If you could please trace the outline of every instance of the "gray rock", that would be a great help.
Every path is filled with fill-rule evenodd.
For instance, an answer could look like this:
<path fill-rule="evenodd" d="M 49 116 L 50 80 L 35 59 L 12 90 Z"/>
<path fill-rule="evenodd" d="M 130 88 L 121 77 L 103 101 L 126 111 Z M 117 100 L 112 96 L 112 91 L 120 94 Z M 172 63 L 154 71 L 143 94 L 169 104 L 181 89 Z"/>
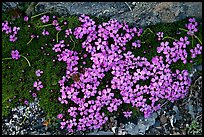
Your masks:
<path fill-rule="evenodd" d="M 129 123 L 125 125 L 125 130 L 129 133 L 127 134 L 136 135 L 144 135 L 145 133 L 149 128 L 151 126 L 155 124 L 155 120 L 157 117 L 158 116 L 156 112 L 154 113 L 148 118 L 140 117 L 139 116 L 137 125 L 133 124 L 134 123 Z"/>
<path fill-rule="evenodd" d="M 142 128 L 140 129 L 144 132 L 149 129 L 149 127 L 155 124 L 155 120 L 157 117 L 157 113 L 153 113 L 149 118 L 146 118 L 146 119 L 142 117 L 138 122 L 139 129 Z"/>
<path fill-rule="evenodd" d="M 36 131 L 32 131 L 34 132 L 30 132 L 30 135 L 38 135 L 40 134 Z"/>
<path fill-rule="evenodd" d="M 35 13 L 34 12 L 35 5 L 38 3 L 36 2 L 31 2 L 29 6 L 28 7 L 25 12 L 26 14 L 26 15 L 30 16 Z"/>
<path fill-rule="evenodd" d="M 112 16 L 111 19 L 116 19 L 120 22 L 124 22 L 124 21 L 130 24 L 135 24 L 133 16 L 131 11 L 126 11 L 128 12 L 125 12 L 121 14 L 117 14 Z"/>
<path fill-rule="evenodd" d="M 86 134 L 89 135 L 114 135 L 114 133 L 109 131 L 110 132 L 100 131 L 98 132 L 93 132 Z"/>
<path fill-rule="evenodd" d="M 140 135 L 144 135 L 146 130 L 150 129 L 148 128 L 150 127 L 143 124 L 138 124 L 138 131 L 139 129 L 138 134 Z"/>
<path fill-rule="evenodd" d="M 13 9 L 18 7 L 19 3 L 20 2 L 3 2 L 2 5 L 2 11 L 6 11 L 8 9 Z"/>
<path fill-rule="evenodd" d="M 34 134 L 34 135 L 38 134 L 50 135 L 50 133 L 45 131 L 47 130 L 47 128 L 43 126 L 41 126 L 38 128 L 36 128 L 37 122 L 38 122 L 41 124 L 45 119 L 44 117 L 40 118 L 38 117 L 41 112 L 42 112 L 39 105 L 39 101 L 37 100 L 36 100 L 28 105 L 32 106 L 34 108 L 23 106 L 19 106 L 13 109 L 12 116 L 9 120 L 3 120 L 2 126 L 3 128 L 3 134 L 7 134 L 8 130 L 9 131 L 13 132 L 8 134 L 12 134 L 16 135 L 19 134 L 23 135 L 27 134 Z M 32 133 L 33 131 L 34 130 L 38 130 L 42 132 L 43 133 Z M 23 130 L 27 131 L 25 132 L 21 131 Z"/>
<path fill-rule="evenodd" d="M 186 14 L 187 17 L 194 16 L 201 18 L 202 18 L 202 2 L 184 2 L 183 5 L 185 5 L 187 7 Z"/>
<path fill-rule="evenodd" d="M 181 120 L 182 118 L 182 116 L 178 114 L 176 114 L 175 117 L 176 120 Z"/>
<path fill-rule="evenodd" d="M 118 130 L 118 134 L 116 135 L 126 135 L 127 133 L 128 132 L 123 129 L 119 128 Z"/>
<path fill-rule="evenodd" d="M 177 106 L 173 106 L 173 110 L 177 113 L 179 113 L 178 107 Z"/>
<path fill-rule="evenodd" d="M 159 130 L 155 128 L 150 128 L 147 134 L 148 135 L 160 135 L 161 134 Z"/>
<path fill-rule="evenodd" d="M 128 124 L 125 124 L 125 130 L 126 130 L 128 134 L 134 135 L 138 135 L 139 134 L 139 130 L 137 125 L 134 124 L 129 122 Z"/>
<path fill-rule="evenodd" d="M 189 76 L 191 80 L 194 80 L 194 75 L 197 71 L 197 70 L 193 65 L 193 67 L 189 73 Z"/>
<path fill-rule="evenodd" d="M 45 132 L 47 133 L 38 134 L 41 135 L 53 135 L 49 132 Z"/>
<path fill-rule="evenodd" d="M 35 8 L 35 11 L 39 13 L 39 12 L 43 12 L 50 11 L 56 13 L 63 16 L 67 16 L 68 14 L 75 15 L 84 14 L 91 15 L 99 17 L 99 16 L 103 17 L 104 16 L 112 18 L 115 18 L 121 22 L 125 21 L 130 23 L 134 25 L 141 26 L 154 25 L 161 22 L 165 22 L 168 23 L 176 21 L 183 19 L 187 17 L 193 16 L 197 17 L 202 18 L 202 6 L 201 2 L 136 2 L 132 3 L 128 2 L 39 2 Z"/>
<path fill-rule="evenodd" d="M 200 65 L 196 65 L 195 67 L 198 71 L 202 71 L 202 64 Z"/>
<path fill-rule="evenodd" d="M 186 16 L 187 18 L 185 10 L 184 12 L 184 7 L 181 2 L 162 2 L 158 3 L 155 7 L 153 11 L 153 14 L 158 16 L 161 20 L 161 22 L 170 23 L 183 19 L 184 19 Z"/>
<path fill-rule="evenodd" d="M 156 120 L 154 125 L 152 126 L 155 127 L 160 127 L 161 125 L 160 121 L 158 120 Z"/>
<path fill-rule="evenodd" d="M 59 15 L 67 16 L 69 14 L 74 15 L 85 14 L 97 16 L 97 17 L 102 15 L 103 16 L 111 17 L 112 16 L 116 14 L 119 14 L 129 10 L 128 6 L 124 3 L 126 2 L 39 2 L 37 6 L 36 7 L 36 11 L 39 12 L 45 12 L 50 10 L 51 11 L 59 13 Z"/>
<path fill-rule="evenodd" d="M 192 104 L 190 102 L 188 105 L 187 103 L 187 108 L 188 112 L 194 120 L 195 117 L 194 108 Z"/>
<path fill-rule="evenodd" d="M 197 110 L 198 112 L 202 112 L 202 107 L 198 107 Z"/>

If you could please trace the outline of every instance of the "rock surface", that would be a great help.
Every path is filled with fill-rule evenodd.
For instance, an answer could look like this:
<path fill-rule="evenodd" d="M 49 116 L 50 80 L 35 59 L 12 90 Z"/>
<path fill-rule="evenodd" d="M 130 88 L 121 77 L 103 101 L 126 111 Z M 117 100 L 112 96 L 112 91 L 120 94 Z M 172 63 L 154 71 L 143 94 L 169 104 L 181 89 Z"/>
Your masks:
<path fill-rule="evenodd" d="M 152 25 L 161 22 L 172 22 L 180 20 L 185 18 L 186 17 L 193 16 L 197 17 L 202 18 L 202 3 L 200 2 L 137 2 L 133 3 L 129 2 L 78 2 L 43 2 L 39 2 L 36 7 L 36 12 L 43 12 L 51 10 L 51 11 L 56 12 L 60 14 L 65 16 L 68 14 L 74 15 L 85 14 L 97 16 L 104 16 L 117 19 L 120 21 L 125 21 L 131 23 L 129 24 L 134 24 L 143 26 Z"/>
<path fill-rule="evenodd" d="M 176 21 L 183 19 L 187 17 L 194 16 L 202 19 L 202 2 L 38 2 L 35 6 L 35 12 L 38 13 L 49 11 L 56 13 L 63 16 L 67 16 L 68 14 L 73 15 L 85 14 L 99 17 L 99 16 L 103 17 L 104 16 L 112 18 L 115 18 L 120 21 L 125 21 L 131 24 L 139 26 L 144 26 L 153 25 L 162 22 L 168 22 L 168 23 Z M 3 2 L 2 11 L 5 11 L 6 9 L 19 7 L 24 2 Z"/>
<path fill-rule="evenodd" d="M 86 134 L 89 135 L 114 135 L 114 133 L 109 131 L 110 132 L 100 131 L 98 132 L 93 132 Z"/>
<path fill-rule="evenodd" d="M 145 119 L 144 117 L 139 117 L 138 120 L 137 125 L 134 124 L 129 122 L 129 123 L 125 125 L 125 128 L 128 134 L 135 135 L 144 135 L 147 129 L 148 131 L 149 127 L 155 124 L 155 120 L 157 117 L 158 116 L 157 113 L 153 113 L 150 117 Z"/>

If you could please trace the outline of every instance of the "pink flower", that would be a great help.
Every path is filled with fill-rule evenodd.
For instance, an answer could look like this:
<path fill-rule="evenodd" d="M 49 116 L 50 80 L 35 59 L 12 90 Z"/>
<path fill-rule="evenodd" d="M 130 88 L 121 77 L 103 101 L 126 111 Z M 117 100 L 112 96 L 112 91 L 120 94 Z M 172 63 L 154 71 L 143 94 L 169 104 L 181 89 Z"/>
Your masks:
<path fill-rule="evenodd" d="M 49 32 L 48 31 L 44 29 L 42 33 L 44 35 L 49 35 Z"/>
<path fill-rule="evenodd" d="M 192 22 L 196 22 L 195 18 L 189 18 L 189 22 L 194 23 Z"/>
<path fill-rule="evenodd" d="M 139 47 L 137 48 L 141 47 L 141 42 L 142 41 L 138 40 L 137 41 L 132 43 L 133 48 L 134 47 Z"/>
<path fill-rule="evenodd" d="M 41 74 L 43 74 L 43 71 L 39 70 L 38 69 L 35 73 L 38 78 L 39 76 L 40 78 Z"/>
<path fill-rule="evenodd" d="M 11 54 L 12 58 L 13 59 L 18 60 L 20 57 L 19 51 L 17 50 L 12 50 Z"/>
<path fill-rule="evenodd" d="M 41 21 L 44 23 L 47 23 L 49 20 L 49 16 L 44 15 L 44 16 L 41 17 Z"/>
<path fill-rule="evenodd" d="M 25 16 L 24 18 L 24 22 L 25 20 L 27 22 L 29 18 L 27 17 L 29 16 Z"/>
<path fill-rule="evenodd" d="M 43 88 L 42 82 L 38 80 L 39 81 L 36 81 L 34 82 L 33 87 L 37 87 L 35 88 L 39 91 L 42 87 Z"/>
<path fill-rule="evenodd" d="M 58 100 L 62 103 L 60 104 L 68 104 L 68 101 L 59 97 L 58 96 Z"/>
<path fill-rule="evenodd" d="M 37 97 L 37 94 L 36 93 L 32 93 L 33 98 L 34 97 Z"/>
<path fill-rule="evenodd" d="M 62 119 L 63 118 L 63 114 L 58 114 L 57 117 L 58 119 Z"/>
<path fill-rule="evenodd" d="M 15 33 L 14 35 L 10 35 L 9 39 L 10 38 L 9 40 L 12 42 L 15 42 L 17 39 L 17 37 L 15 37 Z"/>
<path fill-rule="evenodd" d="M 28 105 L 29 101 L 28 103 L 28 100 L 25 100 L 24 103 L 26 105 Z"/>
<path fill-rule="evenodd" d="M 72 34 L 72 30 L 70 29 L 66 30 L 65 31 L 65 35 L 68 36 L 71 34 Z"/>
<path fill-rule="evenodd" d="M 66 124 L 66 122 L 60 122 L 60 126 L 61 124 L 60 128 L 63 129 L 64 129 L 64 128 Z"/>
<path fill-rule="evenodd" d="M 57 20 L 53 20 L 52 25 L 54 26 L 58 26 L 59 25 Z"/>
<path fill-rule="evenodd" d="M 126 111 L 128 112 L 123 112 L 123 113 L 126 118 L 131 117 L 132 113 L 132 111 Z"/>
<path fill-rule="evenodd" d="M 57 26 L 55 27 L 57 31 L 60 31 L 61 29 L 61 27 L 59 26 Z"/>
<path fill-rule="evenodd" d="M 163 32 L 159 32 L 157 34 L 159 42 L 163 37 Z"/>

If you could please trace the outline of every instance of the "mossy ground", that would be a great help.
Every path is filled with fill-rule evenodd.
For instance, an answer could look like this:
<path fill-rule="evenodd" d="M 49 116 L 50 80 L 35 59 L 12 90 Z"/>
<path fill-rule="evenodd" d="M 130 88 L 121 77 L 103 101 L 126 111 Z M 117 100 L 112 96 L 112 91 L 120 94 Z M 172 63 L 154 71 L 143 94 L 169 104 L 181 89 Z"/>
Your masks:
<path fill-rule="evenodd" d="M 17 26 L 21 29 L 17 35 L 18 39 L 16 42 L 9 42 L 9 36 L 2 32 L 2 57 L 6 58 L 11 56 L 11 50 L 15 49 L 19 50 L 20 54 L 26 56 L 31 63 L 31 67 L 29 67 L 25 59 L 21 58 L 17 61 L 11 60 L 6 60 L 2 61 L 2 116 L 8 116 L 9 110 L 17 105 L 22 104 L 25 99 L 29 100 L 31 103 L 33 100 L 31 93 L 36 92 L 38 97 L 40 100 L 40 106 L 44 109 L 47 114 L 47 118 L 56 118 L 57 114 L 66 112 L 67 106 L 59 103 L 57 98 L 60 96 L 59 88 L 60 89 L 58 82 L 65 74 L 66 64 L 58 61 L 54 62 L 53 63 L 53 59 L 57 60 L 56 55 L 57 55 L 53 50 L 52 52 L 53 43 L 52 39 L 54 38 L 56 42 L 56 37 L 57 31 L 51 26 L 45 27 L 50 33 L 50 37 L 41 35 L 43 28 L 35 29 L 35 27 L 43 25 L 40 21 L 40 17 L 33 18 L 29 23 L 24 22 L 22 17 L 11 22 L 15 22 L 15 26 Z M 133 38 L 127 45 L 127 49 L 131 50 L 135 56 L 145 56 L 149 61 L 153 56 L 160 55 L 156 51 L 156 47 L 161 43 L 157 41 L 156 33 L 160 31 L 164 32 L 164 37 L 169 36 L 178 39 L 181 37 L 186 35 L 186 32 L 182 31 L 179 35 L 175 33 L 178 32 L 178 28 L 183 28 L 188 21 L 186 19 L 173 23 L 162 23 L 148 27 L 155 33 L 153 34 L 146 30 L 146 34 L 139 38 L 139 39 L 146 44 L 142 44 L 141 48 L 133 48 L 131 44 L 134 40 L 138 40 L 138 37 Z M 74 28 L 80 25 L 80 23 L 77 16 L 70 16 L 66 17 L 62 17 L 57 19 L 62 21 L 67 20 L 68 24 L 66 27 L 62 27 L 62 30 L 59 34 L 59 40 L 64 39 L 64 31 L 69 28 Z M 73 48 L 82 55 L 85 51 L 81 48 L 81 44 L 83 40 L 79 40 L 72 37 L 72 39 L 69 38 L 65 39 L 65 43 L 70 43 L 70 48 Z M 184 64 L 180 61 L 179 61 L 171 66 L 173 70 L 178 69 L 186 69 L 190 70 L 192 67 L 191 63 Z M 42 81 L 44 88 L 39 91 L 35 91 L 33 87 L 33 83 L 38 79 Z M 107 75 L 102 81 L 104 81 L 99 88 L 103 89 L 106 84 L 105 81 L 109 80 L 110 82 L 111 75 Z M 11 15 L 4 13 L 2 15 L 2 21 L 6 20 L 10 22 L 11 20 Z M 27 45 L 28 41 L 30 41 L 30 34 L 37 34 L 40 36 L 39 39 L 34 39 Z M 98 24 L 108 20 L 108 19 L 99 18 L 91 17 Z M 199 65 L 202 61 L 202 55 L 200 55 L 192 61 Z M 45 71 L 41 77 L 37 77 L 34 72 L 38 69 Z M 202 41 L 202 25 L 200 25 L 197 35 Z M 133 109 L 134 117 L 136 117 L 138 113 L 138 109 Z M 91 67 L 90 59 L 87 64 L 83 67 Z M 188 54 L 190 49 L 196 45 L 190 45 L 188 48 Z M 126 105 L 122 108 L 132 108 L 128 105 Z M 195 38 L 193 43 L 199 43 Z M 172 42 L 171 38 L 166 40 Z M 196 20 L 200 22 L 202 20 L 198 19 Z M 28 28 L 28 24 L 32 25 Z M 79 61 L 79 65 L 83 64 Z M 105 113 L 110 115 L 110 113 L 106 112 Z M 74 41 L 75 45 L 73 44 L 72 40 Z M 10 102 L 9 99 L 13 99 Z M 11 25 L 14 26 L 14 23 Z M 43 47 L 43 50 L 40 48 Z M 48 22 L 48 24 L 52 22 Z M 144 54 L 144 50 L 146 53 Z M 30 93 L 29 91 L 33 91 Z M 16 98 L 12 97 L 16 96 Z"/>

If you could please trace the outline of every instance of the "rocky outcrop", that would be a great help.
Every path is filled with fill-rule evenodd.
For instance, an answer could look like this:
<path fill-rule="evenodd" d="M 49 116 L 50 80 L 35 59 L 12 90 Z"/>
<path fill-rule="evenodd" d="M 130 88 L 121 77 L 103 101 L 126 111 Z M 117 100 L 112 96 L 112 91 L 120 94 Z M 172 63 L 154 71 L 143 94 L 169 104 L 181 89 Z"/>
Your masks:
<path fill-rule="evenodd" d="M 169 23 L 183 19 L 187 17 L 193 16 L 195 17 L 202 18 L 202 2 L 38 2 L 35 6 L 34 11 L 38 13 L 49 11 L 56 13 L 61 16 L 74 15 L 84 14 L 96 16 L 115 18 L 120 21 L 125 21 L 138 26 L 144 26 L 153 25 L 161 22 L 165 22 Z M 20 7 L 24 2 L 3 2 L 2 11 L 12 8 Z"/>
<path fill-rule="evenodd" d="M 168 23 L 180 20 L 190 16 L 194 16 L 200 18 L 202 18 L 202 3 L 200 2 L 131 2 L 78 2 L 39 2 L 35 8 L 36 12 L 40 12 L 51 11 L 56 12 L 60 15 L 61 15 L 65 16 L 69 14 L 73 15 L 84 14 L 97 16 L 104 16 L 117 19 L 120 21 L 125 21 L 130 23 L 131 24 L 136 24 L 140 26 L 146 26 L 156 24 L 162 22 L 168 22 Z"/>

